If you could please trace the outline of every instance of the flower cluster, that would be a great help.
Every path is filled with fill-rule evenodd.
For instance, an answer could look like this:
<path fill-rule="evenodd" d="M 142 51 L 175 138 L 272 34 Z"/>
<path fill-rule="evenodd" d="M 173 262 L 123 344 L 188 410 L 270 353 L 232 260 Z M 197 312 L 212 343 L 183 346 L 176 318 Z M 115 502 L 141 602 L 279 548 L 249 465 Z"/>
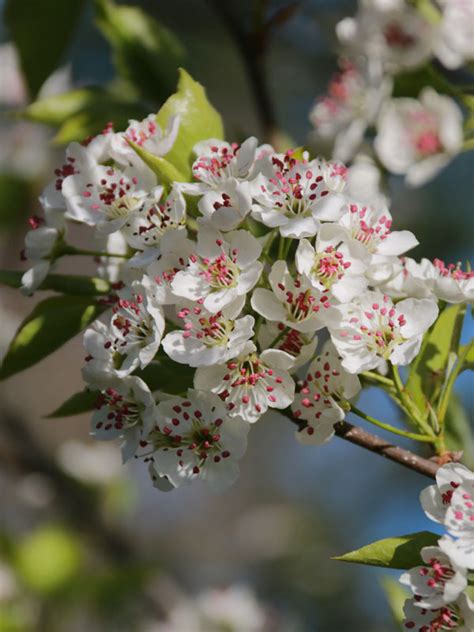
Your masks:
<path fill-rule="evenodd" d="M 462 465 L 451 463 L 440 468 L 437 473 L 436 484 L 423 490 L 420 497 L 422 507 L 429 518 L 443 525 L 448 533 L 439 539 L 437 546 L 424 547 L 420 552 L 424 564 L 408 571 L 401 576 L 400 582 L 410 588 L 415 596 L 406 601 L 404 609 L 405 615 L 404 625 L 406 629 L 422 632 L 435 632 L 439 630 L 455 630 L 459 632 L 467 632 L 474 629 L 474 605 L 466 591 L 468 584 L 468 572 L 474 570 L 474 473 Z"/>
<path fill-rule="evenodd" d="M 360 148 L 369 128 L 375 127 L 377 132 L 373 145 L 377 158 L 390 173 L 404 175 L 409 186 L 420 186 L 430 179 L 459 153 L 463 144 L 463 112 L 452 95 L 461 94 L 438 74 L 433 59 L 450 71 L 474 59 L 474 4 L 465 0 L 439 0 L 435 3 L 427 2 L 428 10 L 424 11 L 408 0 L 360 0 L 356 16 L 346 18 L 337 24 L 336 31 L 342 50 L 340 70 L 331 81 L 326 95 L 317 100 L 310 114 L 316 138 L 333 141 L 333 158 L 347 161 L 354 157 Z M 420 71 L 431 87 L 425 86 L 418 95 L 400 93 L 399 76 Z"/>
<path fill-rule="evenodd" d="M 92 435 L 99 440 L 120 439 L 124 459 L 140 458 L 147 462 L 156 487 L 180 486 L 200 478 L 219 491 L 238 477 L 237 461 L 244 455 L 250 425 L 260 420 L 268 409 L 291 410 L 298 424 L 297 439 L 304 443 L 324 443 L 330 438 L 361 390 L 360 374 L 369 370 L 384 374 L 390 366 L 407 365 L 418 355 L 423 336 L 438 317 L 438 300 L 454 302 L 473 300 L 474 274 L 436 260 L 416 262 L 405 254 L 418 243 L 412 232 L 392 229 L 392 218 L 381 193 L 369 204 L 353 184 L 361 165 L 347 168 L 341 163 L 315 158 L 300 150 L 281 153 L 251 137 L 240 144 L 211 139 L 197 143 L 190 181 L 170 181 L 154 171 L 135 148 L 160 158 L 173 148 L 180 126 L 179 117 L 172 118 L 167 130 L 162 130 L 152 115 L 117 134 L 109 124 L 102 134 L 83 144 L 74 143 L 67 149 L 65 161 L 42 196 L 44 216 L 32 218 L 24 253 L 33 266 L 23 277 L 24 290 L 32 293 L 63 254 L 90 255 L 97 263 L 97 274 L 110 282 L 111 293 L 104 301 L 104 313 L 84 333 L 86 360 L 82 373 L 88 388 L 99 392 L 92 420 Z M 66 231 L 77 223 L 88 229 L 93 250 L 79 250 L 66 241 Z"/>

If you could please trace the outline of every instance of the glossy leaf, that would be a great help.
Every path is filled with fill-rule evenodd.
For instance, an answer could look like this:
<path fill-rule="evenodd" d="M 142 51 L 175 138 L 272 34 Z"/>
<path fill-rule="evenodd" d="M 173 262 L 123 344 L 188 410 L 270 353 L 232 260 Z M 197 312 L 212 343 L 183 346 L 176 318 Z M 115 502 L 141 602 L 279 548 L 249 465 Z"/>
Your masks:
<path fill-rule="evenodd" d="M 111 286 L 106 280 L 99 278 L 83 276 L 74 276 L 55 274 L 50 274 L 45 279 L 37 290 L 50 290 L 69 295 L 87 295 L 85 296 L 108 294 L 111 290 Z M 20 288 L 22 284 L 21 279 L 24 272 L 0 270 L 0 284 L 15 288 Z"/>
<path fill-rule="evenodd" d="M 7 0 L 5 8 L 5 20 L 12 39 L 18 51 L 21 66 L 30 95 L 34 98 L 44 82 L 60 64 L 71 41 L 83 8 L 85 4 L 84 0 L 69 0 L 61 2 L 54 0 Z"/>
<path fill-rule="evenodd" d="M 463 462 L 469 467 L 474 467 L 474 443 L 473 430 L 468 415 L 456 393 L 452 393 L 450 398 L 446 415 L 444 422 L 445 439 L 447 448 L 451 451 L 463 451 Z"/>
<path fill-rule="evenodd" d="M 111 0 L 96 0 L 97 24 L 111 46 L 115 64 L 121 76 L 127 80 L 137 88 L 141 95 L 158 103 L 162 102 L 173 92 L 177 75 L 177 68 L 184 62 L 184 49 L 175 35 L 138 7 L 116 4 Z"/>
<path fill-rule="evenodd" d="M 179 114 L 180 124 L 177 138 L 171 150 L 166 156 L 166 160 L 174 165 L 178 171 L 184 175 L 187 180 L 191 178 L 191 166 L 194 159 L 193 148 L 197 142 L 210 138 L 222 139 L 224 135 L 222 120 L 219 114 L 209 102 L 203 87 L 197 82 L 184 70 L 180 68 L 180 76 L 177 91 L 164 104 L 157 115 L 157 121 L 162 129 L 166 129 L 171 117 Z"/>
<path fill-rule="evenodd" d="M 186 176 L 180 172 L 178 170 L 175 166 L 166 159 L 155 155 L 149 152 L 140 146 L 130 141 L 129 143 L 137 154 L 143 161 L 158 177 L 161 183 L 168 187 L 174 182 L 182 182 L 187 180 Z"/>
<path fill-rule="evenodd" d="M 416 359 L 411 365 L 406 387 L 412 398 L 422 412 L 428 415 L 427 400 L 434 406 L 436 396 L 444 379 L 445 371 L 451 351 L 457 350 L 457 342 L 459 334 L 459 316 L 463 315 L 464 305 L 460 304 L 448 307 L 444 309 L 433 327 L 426 335 L 420 352 Z"/>
<path fill-rule="evenodd" d="M 57 418 L 73 416 L 93 410 L 99 394 L 99 391 L 85 390 L 74 394 L 70 397 L 53 412 L 46 416 L 48 418 Z"/>
<path fill-rule="evenodd" d="M 20 326 L 10 345 L 0 370 L 0 381 L 35 364 L 45 357 L 49 355 L 90 324 L 101 312 L 104 308 L 95 301 L 93 297 L 85 296 L 54 296 L 43 301 L 35 306 L 32 312 Z"/>
<path fill-rule="evenodd" d="M 334 558 L 333 559 L 340 561 L 390 568 L 401 569 L 409 569 L 422 563 L 420 552 L 423 547 L 437 544 L 440 536 L 430 532 L 425 531 L 396 537 L 379 540 L 372 543 L 359 549 Z"/>

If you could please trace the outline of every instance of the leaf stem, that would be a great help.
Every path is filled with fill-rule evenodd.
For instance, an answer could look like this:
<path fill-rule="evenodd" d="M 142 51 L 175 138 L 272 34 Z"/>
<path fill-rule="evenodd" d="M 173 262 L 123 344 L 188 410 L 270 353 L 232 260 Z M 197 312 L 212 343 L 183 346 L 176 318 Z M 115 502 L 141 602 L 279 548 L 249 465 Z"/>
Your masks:
<path fill-rule="evenodd" d="M 65 244 L 61 251 L 61 256 L 65 255 L 80 256 L 106 257 L 113 258 L 119 258 L 130 259 L 129 255 L 125 254 L 111 253 L 92 250 L 85 249 L 81 249 Z"/>
<path fill-rule="evenodd" d="M 447 380 L 446 385 L 441 395 L 437 411 L 438 422 L 442 428 L 444 421 L 447 411 L 452 390 L 457 377 L 462 369 L 465 360 L 472 347 L 474 346 L 474 338 L 470 343 L 466 345 L 457 362 L 451 371 Z"/>
<path fill-rule="evenodd" d="M 407 393 L 398 370 L 397 366 L 392 364 L 391 366 L 394 383 L 397 392 L 404 409 L 415 424 L 428 435 L 435 438 L 435 433 L 431 427 L 422 417 L 418 409 Z"/>
<path fill-rule="evenodd" d="M 430 436 L 422 434 L 408 432 L 381 421 L 369 415 L 358 409 L 358 408 L 351 404 L 351 410 L 352 412 L 368 422 L 394 434 L 395 434 L 417 441 L 423 442 L 434 443 L 435 439 Z"/>

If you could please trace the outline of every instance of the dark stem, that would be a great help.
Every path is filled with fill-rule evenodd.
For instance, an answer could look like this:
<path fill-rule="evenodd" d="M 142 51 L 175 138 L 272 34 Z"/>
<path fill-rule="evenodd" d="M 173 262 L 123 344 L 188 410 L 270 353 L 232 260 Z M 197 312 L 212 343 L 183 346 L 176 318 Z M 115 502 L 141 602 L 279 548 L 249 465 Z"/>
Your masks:
<path fill-rule="evenodd" d="M 430 478 L 434 478 L 439 467 L 438 463 L 420 456 L 410 451 L 389 443 L 383 439 L 347 422 L 339 422 L 335 427 L 336 435 L 354 444 L 364 448 Z"/>
<path fill-rule="evenodd" d="M 440 464 L 435 461 L 422 457 L 410 451 L 387 442 L 383 439 L 347 422 L 343 421 L 334 425 L 336 435 L 341 438 L 410 469 L 428 477 L 434 479 Z M 284 411 L 280 411 L 301 430 L 306 424 L 295 419 L 290 412 Z"/>
<path fill-rule="evenodd" d="M 268 89 L 265 73 L 265 56 L 268 40 L 268 28 L 264 21 L 264 15 L 260 16 L 254 32 L 247 32 L 234 16 L 228 1 L 224 0 L 207 0 L 215 12 L 226 26 L 235 44 L 245 68 L 255 102 L 257 112 L 263 135 L 264 141 L 273 144 L 277 144 L 277 128 L 276 119 L 272 102 Z"/>

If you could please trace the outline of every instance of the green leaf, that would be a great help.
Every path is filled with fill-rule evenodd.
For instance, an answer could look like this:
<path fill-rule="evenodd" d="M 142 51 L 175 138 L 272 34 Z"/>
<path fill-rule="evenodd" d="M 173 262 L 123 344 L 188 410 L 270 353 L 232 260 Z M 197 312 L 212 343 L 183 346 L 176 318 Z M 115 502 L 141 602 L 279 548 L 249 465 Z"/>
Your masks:
<path fill-rule="evenodd" d="M 19 226 L 26 221 L 27 210 L 30 206 L 33 186 L 27 178 L 13 173 L 4 172 L 0 174 L 0 231 L 9 231 Z M 8 169 L 8 165 L 4 165 L 4 169 Z"/>
<path fill-rule="evenodd" d="M 466 354 L 464 359 L 463 366 L 462 370 L 474 370 L 474 340 L 471 340 L 471 342 L 467 344 L 460 347 L 459 354 L 460 356 Z M 467 349 L 467 354 L 466 352 Z"/>
<path fill-rule="evenodd" d="M 224 135 L 222 120 L 219 114 L 208 101 L 204 88 L 197 82 L 184 70 L 180 68 L 180 76 L 176 93 L 171 96 L 164 104 L 157 115 L 157 121 L 162 129 L 166 129 L 172 116 L 179 115 L 180 119 L 180 124 L 177 138 L 171 150 L 166 156 L 166 160 L 174 165 L 178 171 L 188 179 L 192 177 L 191 168 L 193 160 L 193 146 L 200 141 L 210 138 L 222 139 Z"/>
<path fill-rule="evenodd" d="M 473 434 L 469 418 L 459 398 L 456 393 L 452 393 L 450 398 L 446 415 L 444 422 L 445 439 L 448 450 L 453 451 L 463 451 L 463 462 L 469 467 L 474 466 L 474 441 Z"/>
<path fill-rule="evenodd" d="M 187 180 L 187 177 L 178 171 L 174 165 L 169 162 L 164 158 L 154 155 L 133 142 L 128 141 L 131 146 L 137 154 L 143 161 L 158 177 L 161 183 L 169 187 L 174 181 L 182 182 Z"/>
<path fill-rule="evenodd" d="M 60 129 L 55 139 L 56 144 L 67 143 L 75 140 L 80 141 L 87 137 L 101 132 L 109 121 L 113 121 L 115 130 L 125 129 L 130 118 L 140 118 L 146 116 L 147 110 L 142 104 L 124 94 L 112 90 L 95 87 L 79 89 L 45 98 L 33 103 L 18 113 L 21 117 L 34 122 L 50 125 Z"/>
<path fill-rule="evenodd" d="M 84 295 L 88 296 L 108 294 L 111 290 L 111 286 L 106 280 L 99 278 L 83 276 L 74 276 L 55 274 L 49 274 L 39 287 L 38 290 L 50 290 L 69 295 Z M 0 284 L 15 288 L 20 288 L 22 284 L 21 279 L 24 273 L 16 271 L 10 271 L 0 270 Z"/>
<path fill-rule="evenodd" d="M 408 569 L 423 563 L 419 553 L 423 547 L 435 545 L 438 541 L 440 536 L 430 532 L 425 531 L 396 537 L 379 540 L 372 543 L 357 550 L 332 558 L 339 561 L 389 568 L 402 569 Z"/>
<path fill-rule="evenodd" d="M 99 394 L 99 391 L 93 391 L 85 390 L 74 394 L 70 397 L 54 411 L 46 416 L 46 418 L 57 418 L 73 416 L 93 410 Z"/>
<path fill-rule="evenodd" d="M 421 350 L 416 359 L 411 365 L 406 386 L 407 390 L 422 413 L 428 414 L 427 400 L 433 407 L 439 394 L 439 388 L 443 383 L 450 353 L 457 350 L 460 328 L 460 316 L 462 324 L 463 311 L 466 305 L 460 304 L 448 307 L 443 310 L 432 328 L 425 336 Z"/>
<path fill-rule="evenodd" d="M 12 39 L 18 51 L 21 67 L 31 96 L 35 97 L 44 82 L 61 62 L 70 43 L 84 5 L 84 0 L 70 0 L 59 2 L 55 0 L 7 0 L 5 8 L 5 20 Z"/>
<path fill-rule="evenodd" d="M 43 301 L 35 306 L 32 312 L 20 326 L 10 345 L 0 370 L 0 380 L 5 379 L 35 364 L 45 357 L 53 352 L 86 327 L 103 311 L 104 307 L 95 302 L 94 297 L 84 296 L 54 296 Z"/>
<path fill-rule="evenodd" d="M 159 103 L 163 102 L 173 91 L 176 81 L 177 68 L 184 62 L 184 49 L 175 35 L 138 7 L 115 4 L 112 0 L 95 0 L 97 24 L 112 48 L 114 61 L 120 75 L 136 87 L 143 96 Z"/>
<path fill-rule="evenodd" d="M 407 589 L 402 586 L 399 582 L 391 577 L 383 577 L 381 583 L 395 623 L 400 624 L 403 622 L 404 618 L 403 607 L 406 600 L 412 596 Z"/>

